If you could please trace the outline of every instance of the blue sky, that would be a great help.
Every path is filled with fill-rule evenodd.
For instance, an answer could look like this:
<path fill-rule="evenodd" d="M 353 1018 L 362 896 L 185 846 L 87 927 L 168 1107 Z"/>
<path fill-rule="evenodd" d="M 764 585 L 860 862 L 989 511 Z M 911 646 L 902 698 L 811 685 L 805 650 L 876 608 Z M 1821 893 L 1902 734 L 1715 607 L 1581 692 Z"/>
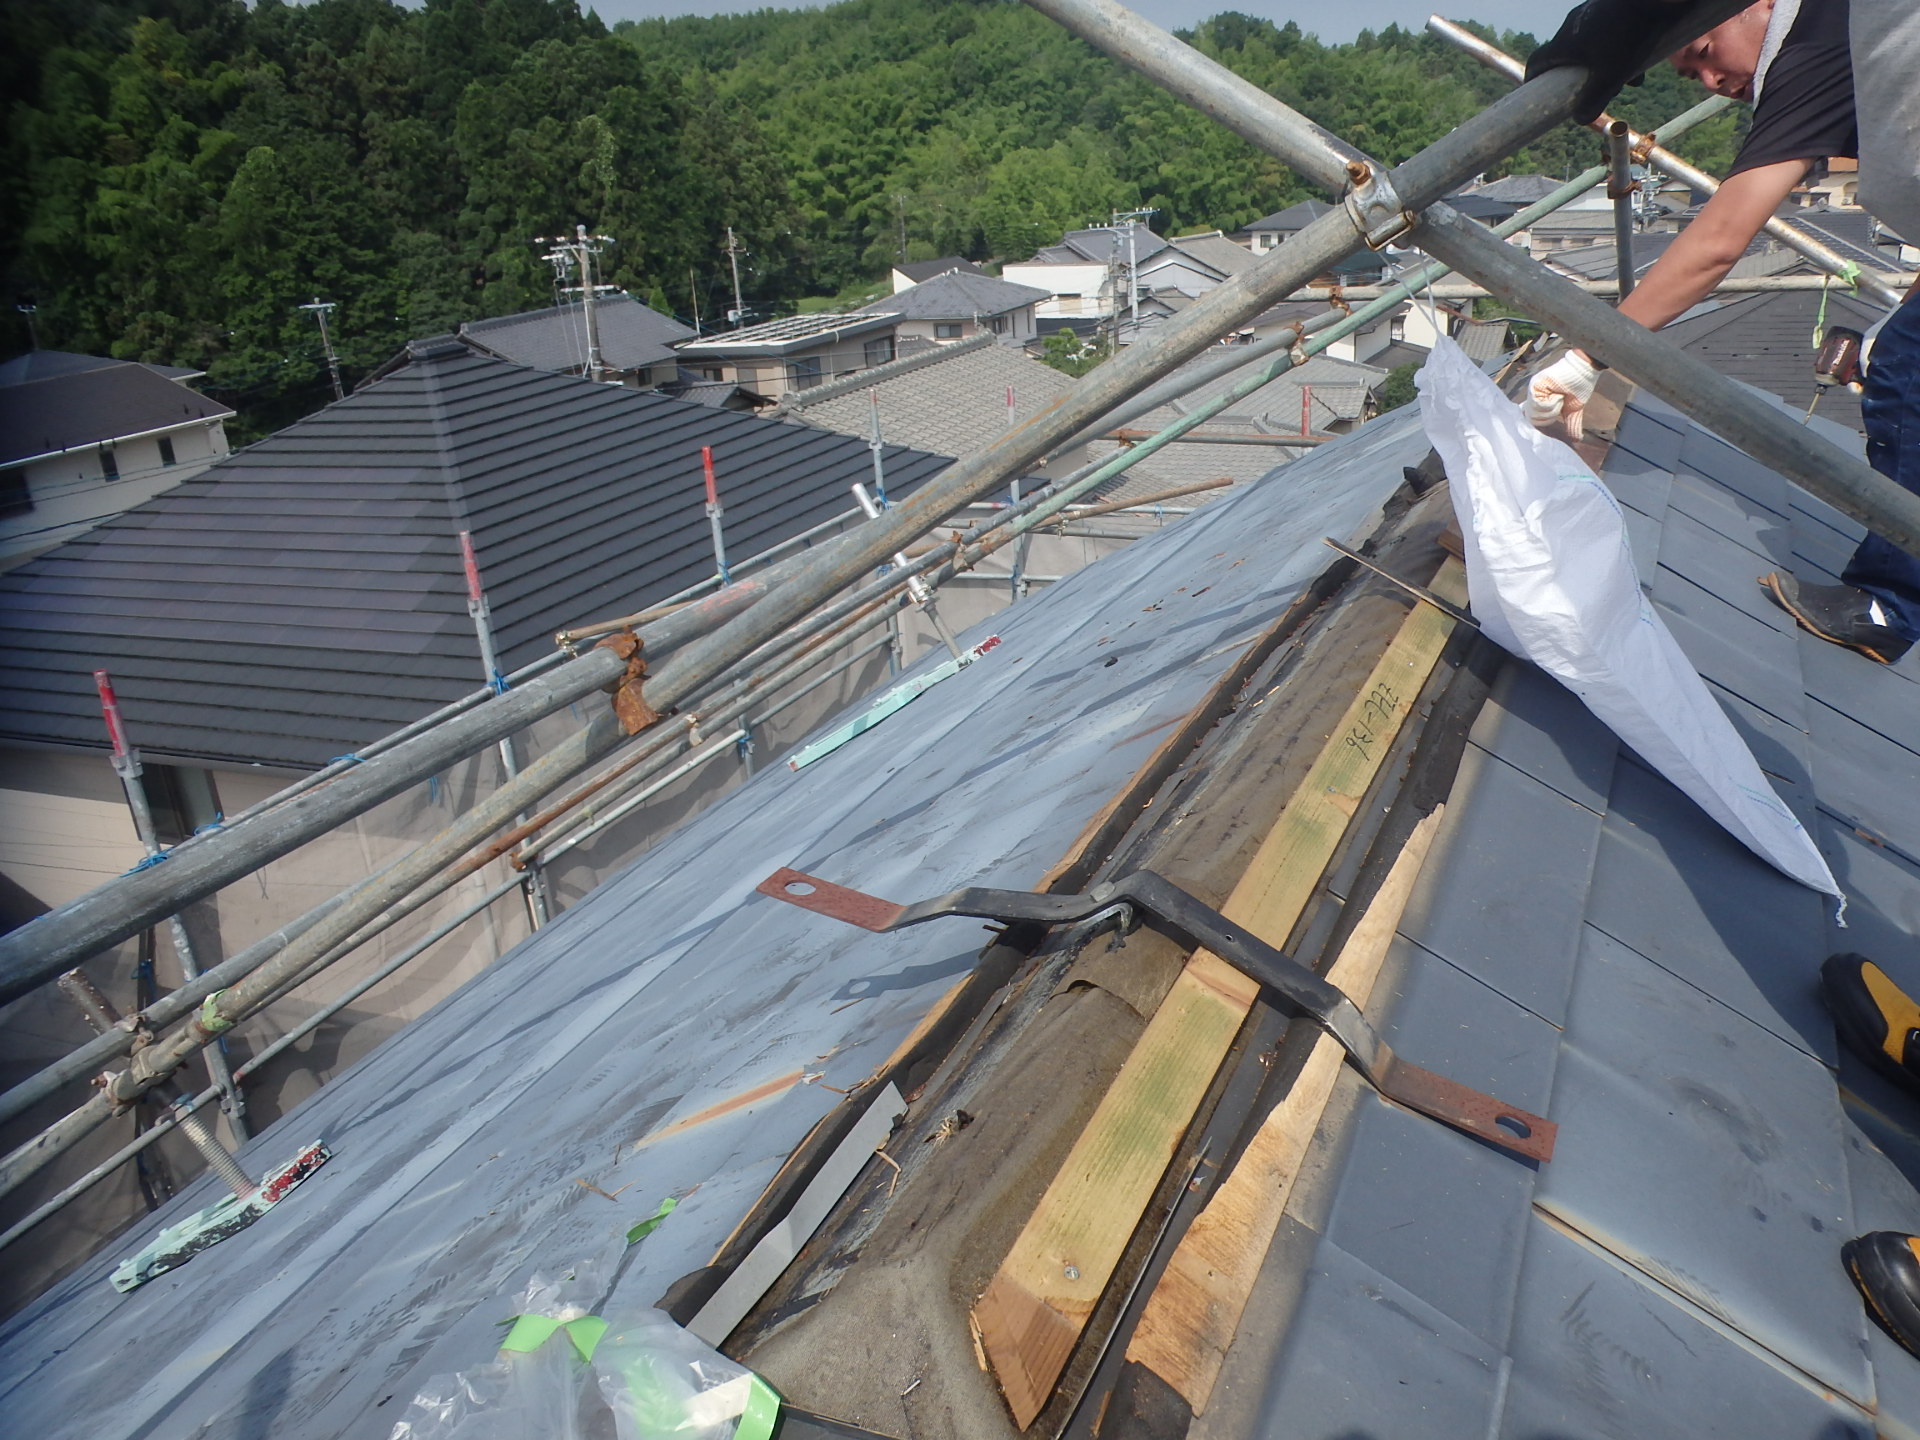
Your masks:
<path fill-rule="evenodd" d="M 1552 31 L 1575 0 L 1548 0 L 1545 4 L 1519 0 L 1462 0 L 1458 5 L 1436 7 L 1435 0 L 1346 0 L 1336 5 L 1290 0 L 1234 0 L 1216 5 L 1197 5 L 1179 0 L 1136 0 L 1133 9 L 1168 29 L 1189 25 L 1199 18 L 1229 9 L 1282 22 L 1290 18 L 1325 41 L 1347 41 L 1364 28 L 1379 29 L 1396 22 L 1407 28 L 1418 28 L 1437 7 L 1450 18 L 1479 20 L 1501 29 L 1525 29 L 1543 37 Z M 593 8 L 604 22 L 668 15 L 732 13 L 767 8 L 802 8 L 797 5 L 767 6 L 759 0 L 581 0 L 582 8 Z"/>

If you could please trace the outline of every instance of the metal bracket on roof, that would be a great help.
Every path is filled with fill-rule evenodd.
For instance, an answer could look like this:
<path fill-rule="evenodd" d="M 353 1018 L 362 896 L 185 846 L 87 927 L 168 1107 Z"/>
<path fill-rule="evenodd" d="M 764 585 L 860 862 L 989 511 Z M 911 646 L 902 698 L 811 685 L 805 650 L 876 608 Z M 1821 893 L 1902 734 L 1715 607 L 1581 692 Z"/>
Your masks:
<path fill-rule="evenodd" d="M 1343 198 L 1346 209 L 1369 249 L 1379 251 L 1417 224 L 1416 217 L 1405 207 L 1386 172 L 1357 159 L 1347 165 L 1347 170 L 1352 186 Z"/>
<path fill-rule="evenodd" d="M 660 718 L 643 696 L 643 682 L 648 672 L 641 640 L 629 627 L 600 641 L 595 648 L 609 648 L 626 661 L 626 671 L 608 689 L 613 696 L 615 713 L 627 735 L 634 735 Z"/>
<path fill-rule="evenodd" d="M 1193 947 L 1206 949 L 1229 961 L 1278 997 L 1288 1009 L 1308 1017 L 1343 1047 L 1358 1071 L 1385 1097 L 1521 1157 L 1543 1163 L 1552 1157 L 1557 1130 L 1556 1124 L 1399 1058 L 1344 992 L 1158 874 L 1145 869 L 1079 894 L 1049 894 L 970 887 L 904 907 L 792 869 L 781 869 L 757 886 L 760 893 L 871 931 L 887 932 L 947 916 L 971 916 L 1003 922 L 1053 925 L 1083 921 L 1124 902 L 1155 927 Z"/>

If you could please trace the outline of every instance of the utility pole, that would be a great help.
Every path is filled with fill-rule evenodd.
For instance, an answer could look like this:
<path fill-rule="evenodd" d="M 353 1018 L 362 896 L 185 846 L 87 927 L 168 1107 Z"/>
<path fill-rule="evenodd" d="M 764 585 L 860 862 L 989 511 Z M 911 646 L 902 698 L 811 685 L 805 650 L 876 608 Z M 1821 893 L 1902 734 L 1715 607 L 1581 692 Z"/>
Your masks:
<path fill-rule="evenodd" d="M 747 252 L 737 241 L 733 229 L 730 224 L 726 227 L 727 243 L 725 250 L 730 262 L 734 297 L 734 306 L 728 316 L 730 324 L 737 329 L 743 324 L 745 312 L 742 296 L 738 262 L 739 256 Z"/>
<path fill-rule="evenodd" d="M 576 224 L 574 236 L 539 237 L 536 242 L 552 247 L 543 258 L 554 267 L 557 281 L 563 294 L 577 292 L 581 295 L 587 352 L 584 369 L 585 378 L 598 381 L 609 379 L 609 373 L 602 359 L 595 304 L 599 294 L 617 288 L 597 283 L 595 276 L 595 262 L 606 246 L 616 243 L 610 235 L 588 235 L 583 224 Z M 578 286 L 564 285 L 569 274 L 578 274 Z"/>
<path fill-rule="evenodd" d="M 1137 229 L 1139 220 L 1158 214 L 1157 208 L 1146 208 L 1128 211 L 1112 211 L 1112 223 L 1116 227 L 1125 222 L 1128 245 L 1128 277 L 1130 321 L 1136 341 L 1138 336 Z"/>
<path fill-rule="evenodd" d="M 703 333 L 701 323 L 698 288 L 694 267 L 689 266 L 689 289 L 693 320 L 693 326 L 697 336 Z"/>
<path fill-rule="evenodd" d="M 345 399 L 339 366 L 330 334 L 329 315 L 336 307 L 335 302 L 320 302 L 316 296 L 313 301 L 298 307 L 315 315 L 318 323 L 336 402 Z"/>
<path fill-rule="evenodd" d="M 16 310 L 24 316 L 30 334 L 30 349 L 36 351 L 41 348 L 35 320 L 37 313 L 37 305 L 32 303 L 21 303 L 16 305 Z"/>

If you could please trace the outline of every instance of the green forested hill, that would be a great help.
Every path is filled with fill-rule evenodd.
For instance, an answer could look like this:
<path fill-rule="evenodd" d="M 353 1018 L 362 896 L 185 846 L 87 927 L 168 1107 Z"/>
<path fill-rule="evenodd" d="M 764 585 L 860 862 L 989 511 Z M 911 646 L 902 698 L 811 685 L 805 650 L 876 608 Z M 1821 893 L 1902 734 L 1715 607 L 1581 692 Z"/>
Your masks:
<path fill-rule="evenodd" d="M 9 218 L 0 255 L 7 354 L 26 347 L 25 303 L 43 345 L 208 367 L 210 389 L 246 407 L 252 430 L 288 420 L 326 398 L 313 321 L 294 307 L 315 295 L 339 302 L 335 324 L 350 373 L 377 365 L 407 337 L 552 300 L 552 282 L 532 241 L 578 221 L 617 237 L 610 278 L 684 316 L 725 305 L 724 226 L 740 233 L 748 302 L 769 309 L 875 277 L 899 254 L 1016 258 L 1115 207 L 1156 206 L 1160 230 L 1237 225 L 1313 192 L 1283 168 L 1123 71 L 1015 0 L 857 0 L 824 9 L 604 27 L 565 0 L 433 0 L 409 10 L 384 0 L 258 0 L 10 0 L 0 8 L 0 77 L 11 100 L 0 179 Z M 1194 43 L 1383 159 L 1400 160 L 1499 94 L 1505 84 L 1438 42 L 1392 29 L 1340 47 L 1232 14 L 1201 24 Z M 1682 108 L 1697 91 L 1663 69 L 1621 108 L 1648 125 Z M 1510 167 L 1559 172 L 1588 163 L 1595 141 L 1571 129 L 1549 137 Z M 1725 120 L 1686 147 L 1710 168 L 1728 160 L 1733 129 Z"/>

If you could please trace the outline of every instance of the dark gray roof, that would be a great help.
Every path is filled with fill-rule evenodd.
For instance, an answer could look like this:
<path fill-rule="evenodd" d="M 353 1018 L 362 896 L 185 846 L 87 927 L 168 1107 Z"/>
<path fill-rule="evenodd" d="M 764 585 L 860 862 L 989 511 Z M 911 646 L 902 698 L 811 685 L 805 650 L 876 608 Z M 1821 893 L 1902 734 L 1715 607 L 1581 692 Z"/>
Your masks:
<path fill-rule="evenodd" d="M 1815 394 L 1812 333 L 1821 307 L 1821 293 L 1814 291 L 1726 295 L 1710 311 L 1681 318 L 1662 332 L 1683 350 L 1728 375 L 1780 397 L 1802 411 Z M 1847 325 L 1863 332 L 1884 313 L 1836 289 L 1826 296 L 1826 316 L 1828 325 Z M 1842 386 L 1823 391 L 1815 413 L 1855 430 L 1861 427 L 1859 398 Z"/>
<path fill-rule="evenodd" d="M 1543 175 L 1511 175 L 1473 188 L 1470 193 L 1493 200 L 1509 203 L 1517 208 L 1529 205 L 1547 197 L 1564 184 L 1563 180 Z"/>
<path fill-rule="evenodd" d="M 511 670 L 547 651 L 555 629 L 636 609 L 712 574 L 709 527 L 703 509 L 700 446 L 713 446 L 725 503 L 728 550 L 737 563 L 848 507 L 848 486 L 870 473 L 870 453 L 855 439 L 492 360 L 450 340 L 413 346 L 420 359 L 0 578 L 0 741 L 96 747 L 103 741 L 89 671 L 110 668 L 140 746 L 156 757 L 314 767 L 470 691 L 482 679 L 458 556 L 457 531 L 473 531 L 503 662 Z M 887 456 L 890 485 L 907 494 L 947 460 L 895 448 Z"/>
<path fill-rule="evenodd" d="M 1307 199 L 1256 220 L 1242 228 L 1248 231 L 1298 231 L 1333 208 L 1326 202 L 1315 199 Z"/>
<path fill-rule="evenodd" d="M 1901 268 L 1894 248 L 1883 248 L 1877 243 L 1881 230 L 1873 216 L 1864 210 L 1811 207 L 1804 209 L 1783 211 L 1781 217 L 1790 225 L 1842 253 L 1845 257 L 1866 268 L 1895 271 Z"/>
<path fill-rule="evenodd" d="M 573 304 L 464 323 L 458 333 L 478 349 L 506 360 L 544 370 L 578 373 L 584 370 L 587 354 L 585 324 L 580 304 Z M 674 344 L 695 336 L 693 329 L 621 292 L 596 301 L 595 314 L 603 362 L 615 370 L 629 371 L 675 360 Z"/>
<path fill-rule="evenodd" d="M 234 411 L 143 364 L 108 361 L 95 367 L 67 368 L 49 376 L 0 385 L 0 465 L 192 423 L 231 416 Z"/>
<path fill-rule="evenodd" d="M 949 256 L 930 260 L 902 262 L 891 266 L 892 270 L 903 275 L 916 284 L 920 284 L 937 276 L 956 271 L 967 274 L 982 275 L 986 273 L 975 263 L 958 256 Z"/>
<path fill-rule="evenodd" d="M 1033 257 L 1035 261 L 1107 263 L 1116 253 L 1126 255 L 1129 247 L 1125 228 L 1100 227 L 1067 232 L 1058 244 L 1042 249 Z M 1135 260 L 1144 261 L 1166 247 L 1169 242 L 1142 224 L 1136 229 L 1131 243 Z"/>
<path fill-rule="evenodd" d="M 1617 277 L 1618 263 L 1615 245 L 1611 239 L 1590 244 L 1566 247 L 1549 252 L 1544 258 L 1544 263 L 1587 280 L 1605 280 Z M 1632 258 L 1635 275 L 1643 275 L 1679 235 L 1677 231 L 1651 231 L 1637 234 L 1632 239 Z"/>
<path fill-rule="evenodd" d="M 1496 223 L 1513 215 L 1522 207 L 1520 203 L 1479 192 L 1466 192 L 1446 196 L 1446 203 L 1462 214 L 1485 223 Z"/>
<path fill-rule="evenodd" d="M 955 320 L 998 316 L 1049 298 L 1048 291 L 975 273 L 956 272 L 937 275 L 865 306 L 860 313 L 888 314 L 911 320 Z"/>
<path fill-rule="evenodd" d="M 54 350 L 33 350 L 0 364 L 0 387 L 127 363 L 109 358 Z M 177 381 L 200 377 L 205 370 L 148 363 L 146 368 L 163 377 Z"/>
<path fill-rule="evenodd" d="M 1562 1127 L 1552 1163 L 1531 1170 L 1380 1101 L 1343 1077 L 1347 1134 L 1313 1219 L 1285 1260 L 1301 1286 L 1280 1347 L 1261 1347 L 1221 1378 L 1256 1387 L 1247 1433 L 1266 1435 L 1859 1437 L 1908 1433 L 1920 1418 L 1920 1367 L 1870 1323 L 1840 1264 L 1841 1243 L 1870 1228 L 1920 1231 L 1917 1104 L 1839 1052 L 1815 985 L 1820 960 L 1834 949 L 1861 949 L 1920 992 L 1920 689 L 1912 661 L 1892 671 L 1797 632 L 1751 581 L 1776 565 L 1830 583 L 1859 528 L 1659 405 L 1642 399 L 1628 411 L 1603 473 L 1621 502 L 1650 597 L 1830 863 L 1851 901 L 1843 931 L 1822 899 L 1758 862 L 1536 670 L 1508 661 L 1476 726 L 1441 830 L 1387 966 L 1403 973 L 1383 1034 L 1408 1059 L 1547 1114 Z"/>

